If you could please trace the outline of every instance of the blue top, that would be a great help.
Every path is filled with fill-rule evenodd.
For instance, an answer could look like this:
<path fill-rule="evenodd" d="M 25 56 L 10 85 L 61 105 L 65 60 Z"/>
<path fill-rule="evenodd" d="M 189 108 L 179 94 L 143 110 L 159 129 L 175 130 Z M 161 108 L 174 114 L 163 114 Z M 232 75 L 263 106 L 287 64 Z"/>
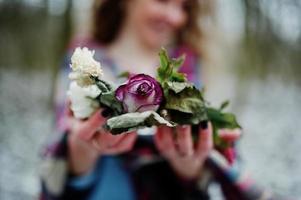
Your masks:
<path fill-rule="evenodd" d="M 89 188 L 92 184 L 95 185 L 92 192 L 88 199 L 89 200 L 97 200 L 101 199 L 116 200 L 132 200 L 136 199 L 135 194 L 130 175 L 123 165 L 123 164 L 119 157 L 113 156 L 102 156 L 95 169 L 90 173 L 86 175 L 69 179 L 68 184 L 76 190 L 79 190 Z"/>

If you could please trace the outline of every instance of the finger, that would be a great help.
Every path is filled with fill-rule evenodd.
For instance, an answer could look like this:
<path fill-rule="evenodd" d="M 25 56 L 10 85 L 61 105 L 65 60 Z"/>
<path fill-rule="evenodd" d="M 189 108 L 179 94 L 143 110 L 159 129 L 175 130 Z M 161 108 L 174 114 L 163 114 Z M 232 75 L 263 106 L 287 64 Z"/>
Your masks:
<path fill-rule="evenodd" d="M 71 106 L 71 102 L 68 98 L 67 100 L 64 107 L 63 114 L 66 127 L 67 130 L 69 130 L 73 127 L 71 126 L 74 126 L 76 120 L 73 116 L 73 113 L 70 107 Z"/>
<path fill-rule="evenodd" d="M 172 129 L 166 126 L 162 126 L 158 127 L 157 133 L 155 136 L 155 143 L 158 149 L 161 153 L 161 154 L 167 158 L 172 158 L 176 156 L 176 150 L 174 142 L 172 135 Z"/>
<path fill-rule="evenodd" d="M 154 142 L 158 150 L 161 151 L 163 150 L 163 145 L 161 140 L 162 140 L 163 135 L 163 131 L 161 127 L 158 127 L 155 135 L 154 136 Z"/>
<path fill-rule="evenodd" d="M 64 109 L 64 114 L 65 112 L 66 116 L 73 116 L 73 113 L 71 109 L 71 102 L 69 98 L 66 103 L 66 105 Z"/>
<path fill-rule="evenodd" d="M 101 110 L 97 110 L 87 121 L 82 122 L 82 123 L 79 127 L 78 135 L 81 139 L 86 140 L 87 140 L 91 139 L 99 128 L 104 124 L 106 120 L 101 114 Z"/>
<path fill-rule="evenodd" d="M 94 135 L 92 139 L 93 142 L 93 140 L 97 141 L 98 146 L 98 150 L 103 151 L 114 146 L 126 136 L 125 134 L 115 135 L 110 134 L 112 133 L 106 132 L 96 132 L 98 133 Z"/>
<path fill-rule="evenodd" d="M 68 130 L 73 130 L 78 129 L 80 121 L 72 116 L 68 115 L 64 115 L 67 117 L 64 118 L 67 131 Z M 70 133 L 70 131 L 67 132 Z"/>
<path fill-rule="evenodd" d="M 106 118 L 103 117 L 101 113 L 102 111 L 102 109 L 101 109 L 97 111 L 85 122 L 88 127 L 89 125 L 89 128 L 95 131 L 102 125 L 106 122 Z"/>
<path fill-rule="evenodd" d="M 193 154 L 193 143 L 191 133 L 191 126 L 179 126 L 176 128 L 177 134 L 177 138 L 178 150 L 180 154 L 185 156 L 189 156 Z"/>
<path fill-rule="evenodd" d="M 118 143 L 111 147 L 105 150 L 104 152 L 110 154 L 117 154 L 124 153 L 130 151 L 133 147 L 135 143 L 137 136 L 137 134 L 135 133 L 125 133 L 124 136 Z"/>
<path fill-rule="evenodd" d="M 220 138 L 228 142 L 233 142 L 240 138 L 241 134 L 241 129 L 237 128 L 235 129 L 222 129 L 218 131 L 218 134 Z"/>
<path fill-rule="evenodd" d="M 200 159 L 205 160 L 211 150 L 212 150 L 213 146 L 212 126 L 211 124 L 212 123 L 208 123 L 208 127 L 205 129 L 200 129 L 199 133 L 199 137 L 198 141 L 197 148 L 195 155 Z"/>
<path fill-rule="evenodd" d="M 91 144 L 94 148 L 96 150 L 99 152 L 102 152 L 103 149 L 102 148 L 98 142 L 98 140 L 94 139 L 92 139 L 91 142 Z"/>

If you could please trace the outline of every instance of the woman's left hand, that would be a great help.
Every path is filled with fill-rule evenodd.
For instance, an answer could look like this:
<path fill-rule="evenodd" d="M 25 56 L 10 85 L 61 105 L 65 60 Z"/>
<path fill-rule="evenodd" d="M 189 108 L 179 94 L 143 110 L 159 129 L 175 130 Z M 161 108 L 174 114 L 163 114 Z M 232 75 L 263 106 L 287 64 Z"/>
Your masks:
<path fill-rule="evenodd" d="M 156 133 L 154 138 L 157 148 L 164 157 L 168 160 L 172 167 L 178 175 L 184 178 L 189 179 L 193 179 L 197 178 L 202 172 L 203 167 L 206 159 L 210 152 L 213 148 L 212 127 L 210 123 L 208 123 L 208 127 L 205 129 L 200 129 L 198 134 L 199 134 L 198 140 L 195 146 L 192 137 L 191 126 L 187 125 L 175 127 L 176 135 L 173 134 L 174 129 L 164 126 L 158 127 L 157 133 Z"/>

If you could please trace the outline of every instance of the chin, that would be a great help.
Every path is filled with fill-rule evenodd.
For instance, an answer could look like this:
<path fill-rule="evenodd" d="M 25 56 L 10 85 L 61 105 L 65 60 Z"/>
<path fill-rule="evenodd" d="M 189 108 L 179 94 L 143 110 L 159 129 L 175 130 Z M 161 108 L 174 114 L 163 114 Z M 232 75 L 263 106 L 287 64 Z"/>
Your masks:
<path fill-rule="evenodd" d="M 173 35 L 173 30 L 167 30 L 165 29 L 161 30 L 157 28 L 153 28 L 150 26 L 146 27 L 140 31 L 140 33 L 145 43 L 151 48 L 159 49 L 163 46 L 167 46 L 172 41 Z"/>
<path fill-rule="evenodd" d="M 160 37 L 156 36 L 152 35 L 154 36 L 149 36 L 148 40 L 147 41 L 147 42 L 151 48 L 159 49 L 160 48 L 163 46 L 167 46 L 170 42 L 170 38 L 159 36 Z"/>

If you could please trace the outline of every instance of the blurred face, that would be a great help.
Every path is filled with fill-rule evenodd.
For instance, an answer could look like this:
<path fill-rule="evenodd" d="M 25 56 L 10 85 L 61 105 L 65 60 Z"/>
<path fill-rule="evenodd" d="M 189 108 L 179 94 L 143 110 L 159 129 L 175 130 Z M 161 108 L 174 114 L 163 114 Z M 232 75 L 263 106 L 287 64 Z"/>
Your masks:
<path fill-rule="evenodd" d="M 169 43 L 173 38 L 177 32 L 186 24 L 187 18 L 187 13 L 186 8 L 187 0 L 128 0 L 127 19 L 126 23 L 134 32 L 143 44 L 151 48 L 158 48 Z"/>

